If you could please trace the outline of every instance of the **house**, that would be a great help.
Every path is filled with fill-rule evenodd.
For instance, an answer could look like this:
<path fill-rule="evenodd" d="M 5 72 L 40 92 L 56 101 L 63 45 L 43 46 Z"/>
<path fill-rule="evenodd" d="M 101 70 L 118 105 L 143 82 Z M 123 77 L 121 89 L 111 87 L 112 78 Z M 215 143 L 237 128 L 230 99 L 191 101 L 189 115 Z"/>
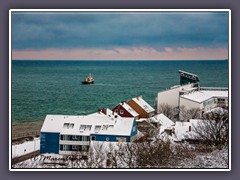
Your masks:
<path fill-rule="evenodd" d="M 196 143 L 202 140 L 200 138 L 198 135 L 195 131 L 195 128 L 202 127 L 204 124 L 204 120 L 200 119 L 190 119 L 189 121 L 185 122 L 180 121 L 176 121 L 174 126 L 161 126 L 160 129 L 159 134 L 161 139 L 165 140 L 169 140 L 172 142 L 181 142 L 186 141 L 190 143 Z"/>
<path fill-rule="evenodd" d="M 131 107 L 126 103 L 128 102 L 123 101 L 122 102 L 117 105 L 117 106 L 112 109 L 112 111 L 121 116 L 122 117 L 132 117 L 136 119 L 139 119 L 139 114 Z"/>
<path fill-rule="evenodd" d="M 69 155 L 79 151 L 81 152 L 88 151 L 91 141 L 98 141 L 121 142 L 132 142 L 136 140 L 137 136 L 137 130 L 136 123 L 134 118 L 124 118 L 117 115 L 105 115 L 102 113 L 96 113 L 98 114 L 87 116 L 79 116 L 57 115 L 47 115 L 41 129 L 40 140 L 40 153 L 52 153 L 65 155 Z"/>
<path fill-rule="evenodd" d="M 144 100 L 143 100 L 142 96 L 137 96 L 139 97 L 132 98 L 132 99 L 128 101 L 128 105 L 133 109 L 139 114 L 139 118 L 148 118 L 153 116 L 155 112 L 155 110 Z"/>
<path fill-rule="evenodd" d="M 163 126 L 169 126 L 169 127 L 174 125 L 174 122 L 167 117 L 162 113 L 160 114 L 158 114 L 150 118 L 149 117 L 150 122 L 156 126 L 156 127 Z"/>

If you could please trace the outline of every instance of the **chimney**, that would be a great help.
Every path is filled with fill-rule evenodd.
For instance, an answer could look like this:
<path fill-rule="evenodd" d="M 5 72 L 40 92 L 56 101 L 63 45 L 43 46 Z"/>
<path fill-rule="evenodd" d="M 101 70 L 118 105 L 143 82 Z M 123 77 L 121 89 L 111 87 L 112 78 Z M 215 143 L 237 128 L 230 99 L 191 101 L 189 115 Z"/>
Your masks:
<path fill-rule="evenodd" d="M 141 96 L 137 96 L 137 100 L 138 100 L 143 97 Z"/>
<path fill-rule="evenodd" d="M 101 108 L 99 108 L 98 111 L 99 115 L 101 111 Z"/>
<path fill-rule="evenodd" d="M 105 107 L 104 109 L 103 107 L 102 112 L 103 113 L 106 115 L 107 115 L 107 111 Z"/>
<path fill-rule="evenodd" d="M 121 105 L 124 105 L 124 101 L 120 102 L 123 104 Z"/>

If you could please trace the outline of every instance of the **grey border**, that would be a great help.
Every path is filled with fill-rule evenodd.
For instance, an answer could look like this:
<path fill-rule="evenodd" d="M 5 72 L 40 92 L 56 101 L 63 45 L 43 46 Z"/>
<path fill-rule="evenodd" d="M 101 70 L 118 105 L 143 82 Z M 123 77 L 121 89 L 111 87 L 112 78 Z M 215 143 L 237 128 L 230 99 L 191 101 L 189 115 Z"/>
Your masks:
<path fill-rule="evenodd" d="M 74 178 L 73 175 L 77 178 L 105 179 L 108 177 L 112 179 L 134 178 L 139 179 L 153 178 L 194 179 L 201 179 L 206 178 L 217 179 L 219 180 L 228 178 L 233 179 L 237 179 L 240 177 L 240 173 L 238 169 L 240 164 L 239 154 L 240 150 L 238 140 L 239 132 L 238 128 L 240 127 L 238 118 L 240 114 L 237 110 L 237 100 L 239 100 L 238 92 L 239 88 L 237 77 L 240 77 L 240 71 L 236 68 L 240 67 L 239 61 L 236 57 L 240 57 L 240 51 L 238 50 L 240 46 L 238 39 L 240 39 L 239 34 L 240 27 L 239 20 L 238 0 L 211 0 L 213 1 L 203 0 L 194 2 L 190 0 L 166 0 L 159 2 L 152 0 L 145 1 L 141 0 L 133 1 L 126 3 L 126 0 L 118 1 L 105 0 L 101 1 L 95 0 L 90 0 L 84 3 L 79 1 L 69 0 L 68 1 L 62 0 L 43 0 L 39 1 L 25 0 L 20 0 L 16 1 L 10 1 L 0 2 L 0 16 L 3 24 L 1 24 L 2 29 L 0 37 L 0 50 L 1 48 L 0 58 L 0 119 L 2 123 L 0 127 L 1 139 L 2 139 L 0 155 L 1 162 L 0 167 L 1 176 L 5 179 L 12 178 L 24 179 L 29 178 L 33 179 L 51 178 L 64 179 L 69 177 Z M 111 172 L 99 172 L 101 175 L 96 172 L 81 172 L 81 175 L 70 174 L 66 175 L 55 172 L 54 175 L 49 173 L 41 173 L 42 176 L 36 176 L 40 172 L 35 172 L 36 174 L 25 172 L 18 173 L 8 171 L 8 102 L 8 10 L 14 8 L 62 8 L 130 8 L 158 8 L 160 9 L 165 8 L 172 9 L 177 8 L 190 9 L 195 8 L 199 9 L 204 8 L 208 9 L 213 8 L 224 9 L 228 8 L 232 10 L 232 98 L 232 123 L 232 172 L 180 172 L 181 176 L 178 172 L 159 172 L 160 174 L 156 174 L 157 172 L 146 172 L 142 173 L 138 172 L 121 173 L 121 177 Z"/>
<path fill-rule="evenodd" d="M 142 170 L 139 168 L 138 170 L 137 168 L 133 169 L 125 169 L 119 168 L 118 170 L 110 169 L 108 170 L 111 171 L 121 171 L 121 169 L 125 171 L 138 171 L 136 170 L 144 171 L 173 171 L 223 171 L 227 171 L 231 170 L 231 163 L 229 160 L 229 168 L 212 168 L 205 169 L 201 168 L 191 169 L 184 168 L 174 169 L 176 168 L 170 169 L 166 168 L 166 169 L 153 168 L 149 169 L 143 168 Z M 36 168 L 32 168 L 22 169 L 9 167 L 11 171 L 28 171 L 26 170 L 33 171 L 61 171 L 61 169 L 52 169 Z M 164 12 L 210 12 L 214 10 L 208 10 L 204 9 L 196 10 L 191 9 L 187 10 L 179 9 L 181 11 L 173 10 L 168 10 Z M 41 11 L 36 9 L 22 10 L 21 8 L 19 11 L 16 9 L 11 9 L 9 12 L 9 17 L 10 18 L 14 12 L 39 12 Z M 218 10 L 222 12 L 228 12 L 229 16 L 229 31 L 231 28 L 231 14 L 230 10 L 226 9 L 216 9 L 216 13 Z M 134 12 L 138 12 L 140 13 L 149 12 L 161 12 L 161 10 L 154 11 L 147 9 L 138 10 Z M 122 13 L 126 12 L 130 12 L 135 11 L 131 9 L 122 11 L 119 9 L 115 9 L 115 10 L 115 12 L 122 12 Z M 100 13 L 105 12 L 108 10 L 100 11 L 89 9 L 87 9 L 87 12 L 96 12 Z M 11 81 L 10 77 L 12 72 L 11 66 L 11 62 L 10 61 L 9 68 L 9 81 Z M 45 13 L 46 12 L 51 12 L 54 10 L 50 9 L 43 9 L 41 12 Z M 69 12 L 72 10 L 67 9 L 66 11 L 62 10 L 56 9 L 56 12 Z M 81 169 L 81 171 L 97 171 L 97 169 Z M 10 155 L 12 152 L 11 141 L 9 136 L 9 149 L 11 149 L 11 153 L 9 152 Z M 77 170 L 76 168 L 74 169 L 63 169 L 63 171 L 72 171 Z M 9 34 L 11 31 L 11 23 L 10 19 L 9 20 Z M 76 11 L 75 9 L 71 12 L 84 12 L 78 9 Z M 230 58 L 229 64 L 231 64 L 231 56 L 227 57 Z M 9 83 L 9 89 L 11 92 L 11 86 L 10 88 L 11 83 Z M 107 169 L 103 169 L 99 171 L 108 171 Z M 11 103 L 11 99 L 9 99 L 9 107 Z M 9 116 L 11 113 L 11 109 L 9 109 Z M 229 143 L 229 149 L 231 149 L 231 145 Z M 110 9 L 112 10 L 108 12 L 110 12 L 114 11 L 114 9 Z M 230 158 L 231 154 L 229 153 L 228 157 Z M 9 37 L 13 37 L 12 36 L 10 33 L 9 35 Z M 8 55 L 12 57 L 12 54 L 11 53 Z M 231 34 L 229 34 L 229 37 L 231 37 Z M 230 133 L 231 131 L 231 125 L 230 127 Z M 11 132 L 11 128 L 12 127 L 8 128 L 10 129 Z M 231 72 L 231 69 L 228 70 Z M 13 47 L 9 47 L 10 49 Z M 231 98 L 230 101 L 228 102 L 231 102 Z M 229 42 L 231 42 L 230 39 Z M 11 162 L 11 160 L 8 161 Z M 231 115 L 231 110 L 230 113 Z M 231 136 L 230 139 L 231 141 Z M 11 126 L 11 122 L 10 125 Z"/>

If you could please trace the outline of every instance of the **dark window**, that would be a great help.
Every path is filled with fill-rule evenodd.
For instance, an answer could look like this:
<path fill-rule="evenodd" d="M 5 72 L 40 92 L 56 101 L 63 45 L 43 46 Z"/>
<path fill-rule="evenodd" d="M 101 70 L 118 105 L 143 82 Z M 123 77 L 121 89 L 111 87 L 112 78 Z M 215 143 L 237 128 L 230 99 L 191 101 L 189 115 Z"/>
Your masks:
<path fill-rule="evenodd" d="M 91 140 L 94 141 L 96 140 L 96 137 L 95 136 L 91 136 Z"/>
<path fill-rule="evenodd" d="M 78 140 L 78 136 L 74 135 L 72 136 L 72 140 Z"/>

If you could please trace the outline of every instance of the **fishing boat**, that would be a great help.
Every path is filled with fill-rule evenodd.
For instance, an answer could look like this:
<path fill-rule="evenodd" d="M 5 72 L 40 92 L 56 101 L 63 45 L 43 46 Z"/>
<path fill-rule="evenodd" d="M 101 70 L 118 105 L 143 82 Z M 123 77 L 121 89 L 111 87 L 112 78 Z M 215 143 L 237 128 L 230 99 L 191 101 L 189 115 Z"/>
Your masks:
<path fill-rule="evenodd" d="M 94 83 L 94 79 L 92 75 L 91 76 L 91 72 L 89 75 L 85 77 L 85 78 L 82 82 L 82 84 L 93 84 Z"/>

